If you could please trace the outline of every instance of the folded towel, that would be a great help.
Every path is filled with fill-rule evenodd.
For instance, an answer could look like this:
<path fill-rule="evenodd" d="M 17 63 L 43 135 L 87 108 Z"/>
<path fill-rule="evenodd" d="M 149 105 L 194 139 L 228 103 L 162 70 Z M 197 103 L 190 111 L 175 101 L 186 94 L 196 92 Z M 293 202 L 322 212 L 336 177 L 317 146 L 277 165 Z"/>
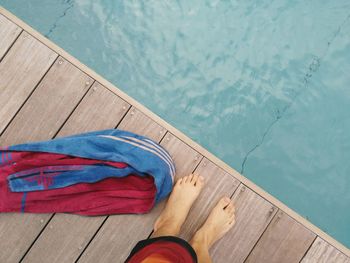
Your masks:
<path fill-rule="evenodd" d="M 113 129 L 96 131 L 45 141 L 14 145 L 0 149 L 0 212 L 26 212 L 41 213 L 64 212 L 88 215 L 94 215 L 126 213 L 146 213 L 158 202 L 167 196 L 171 191 L 175 173 L 175 166 L 170 156 L 164 148 L 148 138 L 129 132 Z"/>

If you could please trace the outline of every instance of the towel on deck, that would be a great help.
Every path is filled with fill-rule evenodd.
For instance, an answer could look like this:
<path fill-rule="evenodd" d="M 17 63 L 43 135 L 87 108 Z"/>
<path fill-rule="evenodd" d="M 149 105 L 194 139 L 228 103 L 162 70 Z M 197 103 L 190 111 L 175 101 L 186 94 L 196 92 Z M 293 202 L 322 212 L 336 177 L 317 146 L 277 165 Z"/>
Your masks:
<path fill-rule="evenodd" d="M 113 129 L 96 131 L 46 141 L 15 145 L 0 149 L 0 212 L 20 212 L 43 213 L 64 212 L 85 215 L 100 215 L 130 213 L 145 213 L 151 210 L 155 204 L 164 198 L 171 192 L 175 173 L 175 166 L 170 156 L 164 148 L 148 138 L 129 132 Z"/>

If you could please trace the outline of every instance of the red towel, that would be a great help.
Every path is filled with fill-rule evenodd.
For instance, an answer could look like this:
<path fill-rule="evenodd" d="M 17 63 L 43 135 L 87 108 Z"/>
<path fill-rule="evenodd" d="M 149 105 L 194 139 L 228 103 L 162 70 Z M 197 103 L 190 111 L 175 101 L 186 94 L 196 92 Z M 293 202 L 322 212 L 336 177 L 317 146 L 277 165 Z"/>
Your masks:
<path fill-rule="evenodd" d="M 56 212 L 64 212 L 85 215 L 91 215 L 133 213 L 145 213 L 150 211 L 154 205 L 154 199 L 156 192 L 153 176 L 142 177 L 134 175 L 130 175 L 120 178 L 109 178 L 93 183 L 80 183 L 62 188 L 46 190 L 26 192 L 12 192 L 8 186 L 7 175 L 32 168 L 40 170 L 42 166 L 47 170 L 48 167 L 66 166 L 69 165 L 73 167 L 81 165 L 94 164 L 107 164 L 119 168 L 123 168 L 126 164 L 118 162 L 109 162 L 76 157 L 59 154 L 27 152 L 12 153 L 13 165 L 0 166 L 0 212 L 18 212 L 51 213 L 54 207 Z M 50 180 L 54 174 L 48 176 L 44 174 L 40 174 L 34 178 L 38 184 L 46 185 L 50 184 Z M 25 201 L 25 207 L 22 205 Z"/>

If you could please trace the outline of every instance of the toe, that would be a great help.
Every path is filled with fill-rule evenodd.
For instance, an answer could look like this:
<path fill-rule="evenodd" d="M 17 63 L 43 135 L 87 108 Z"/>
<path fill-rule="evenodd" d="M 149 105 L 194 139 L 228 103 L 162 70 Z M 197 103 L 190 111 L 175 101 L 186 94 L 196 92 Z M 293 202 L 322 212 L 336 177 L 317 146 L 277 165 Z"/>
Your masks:
<path fill-rule="evenodd" d="M 189 176 L 184 176 L 182 181 L 184 182 L 182 183 L 186 183 L 188 180 Z"/>
<path fill-rule="evenodd" d="M 191 180 L 193 176 L 193 174 L 189 174 L 191 175 L 186 176 L 186 183 L 190 183 Z"/>
<path fill-rule="evenodd" d="M 230 199 L 229 203 L 225 209 L 230 210 L 234 210 L 234 206 L 231 200 Z"/>
<path fill-rule="evenodd" d="M 233 213 L 237 212 L 236 211 L 235 205 L 231 200 L 231 204 Z"/>
<path fill-rule="evenodd" d="M 223 210 L 230 202 L 231 201 L 229 197 L 224 197 L 222 198 L 221 198 L 219 202 L 219 205 Z"/>
<path fill-rule="evenodd" d="M 204 177 L 202 176 L 198 176 L 197 181 L 196 179 L 196 184 L 195 185 L 201 188 L 202 186 L 203 188 L 204 182 Z"/>
<path fill-rule="evenodd" d="M 232 208 L 232 204 L 230 201 L 225 208 L 225 211 L 228 212 L 232 211 L 233 207 Z"/>
<path fill-rule="evenodd" d="M 230 219 L 229 224 L 231 225 L 235 224 L 235 217 L 234 216 Z"/>
<path fill-rule="evenodd" d="M 198 175 L 196 174 L 194 174 L 191 180 L 191 182 L 194 186 L 195 184 L 196 183 L 198 179 Z"/>
<path fill-rule="evenodd" d="M 230 216 L 228 217 L 232 217 L 234 214 L 234 209 L 232 205 L 229 205 L 225 210 L 225 212 Z"/>
<path fill-rule="evenodd" d="M 191 176 L 190 174 L 186 182 L 189 183 L 191 183 L 193 179 L 194 175 L 195 174 L 191 174 Z"/>
<path fill-rule="evenodd" d="M 181 185 L 181 184 L 183 180 L 183 178 L 181 178 L 177 180 L 176 185 Z"/>

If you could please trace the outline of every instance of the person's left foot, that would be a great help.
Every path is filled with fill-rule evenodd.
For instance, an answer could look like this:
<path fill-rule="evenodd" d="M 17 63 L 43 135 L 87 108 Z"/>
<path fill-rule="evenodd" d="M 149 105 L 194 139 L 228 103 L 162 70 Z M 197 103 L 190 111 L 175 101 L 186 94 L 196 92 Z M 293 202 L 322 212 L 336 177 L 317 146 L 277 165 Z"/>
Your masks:
<path fill-rule="evenodd" d="M 201 191 L 203 187 L 204 183 L 204 178 L 201 176 L 192 174 L 181 178 L 177 181 L 169 198 L 165 208 L 159 217 L 156 221 L 154 227 L 154 232 L 153 237 L 160 236 L 169 235 L 176 236 L 179 232 L 181 227 L 185 220 L 192 205 L 197 198 Z"/>

